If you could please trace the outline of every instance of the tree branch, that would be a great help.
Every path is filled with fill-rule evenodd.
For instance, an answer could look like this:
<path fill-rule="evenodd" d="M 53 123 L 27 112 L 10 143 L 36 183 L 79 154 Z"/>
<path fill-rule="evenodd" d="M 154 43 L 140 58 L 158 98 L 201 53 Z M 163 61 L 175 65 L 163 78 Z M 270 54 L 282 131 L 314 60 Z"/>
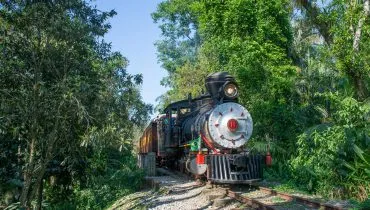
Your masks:
<path fill-rule="evenodd" d="M 324 39 L 327 44 L 329 45 L 331 44 L 333 39 L 331 34 L 330 33 L 330 26 L 329 22 L 324 21 L 319 19 L 320 12 L 320 8 L 313 3 L 312 1 L 308 0 L 295 0 L 296 4 L 299 5 L 304 8 L 307 13 L 307 16 L 309 19 L 318 30 L 320 34 Z"/>

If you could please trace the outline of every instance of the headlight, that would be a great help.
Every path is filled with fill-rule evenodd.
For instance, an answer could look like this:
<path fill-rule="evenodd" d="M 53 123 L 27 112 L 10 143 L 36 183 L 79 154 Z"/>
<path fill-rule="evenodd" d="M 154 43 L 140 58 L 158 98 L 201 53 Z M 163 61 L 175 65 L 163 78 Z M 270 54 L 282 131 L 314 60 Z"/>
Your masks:
<path fill-rule="evenodd" d="M 237 96 L 238 92 L 236 85 L 232 83 L 229 83 L 225 85 L 224 88 L 224 92 L 225 96 L 231 98 L 235 98 Z"/>

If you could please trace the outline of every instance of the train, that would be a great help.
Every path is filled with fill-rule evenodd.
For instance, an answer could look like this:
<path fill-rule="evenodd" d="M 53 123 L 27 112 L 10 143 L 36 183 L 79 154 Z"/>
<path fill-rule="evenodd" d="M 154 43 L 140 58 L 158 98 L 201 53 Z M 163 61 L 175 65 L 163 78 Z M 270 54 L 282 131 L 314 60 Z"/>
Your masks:
<path fill-rule="evenodd" d="M 238 85 L 234 77 L 227 72 L 217 72 L 206 76 L 205 83 L 206 92 L 194 98 L 189 94 L 187 99 L 175 102 L 168 105 L 161 114 L 151 121 L 144 131 L 138 143 L 138 157 L 141 161 L 151 156 L 152 160 L 148 167 L 152 168 L 159 167 L 166 167 L 178 170 L 184 173 L 192 174 L 197 178 L 203 178 L 213 183 L 230 184 L 251 183 L 262 178 L 265 161 L 263 156 L 259 154 L 252 154 L 245 145 L 252 135 L 253 129 L 253 120 L 248 110 L 238 102 L 239 90 Z"/>

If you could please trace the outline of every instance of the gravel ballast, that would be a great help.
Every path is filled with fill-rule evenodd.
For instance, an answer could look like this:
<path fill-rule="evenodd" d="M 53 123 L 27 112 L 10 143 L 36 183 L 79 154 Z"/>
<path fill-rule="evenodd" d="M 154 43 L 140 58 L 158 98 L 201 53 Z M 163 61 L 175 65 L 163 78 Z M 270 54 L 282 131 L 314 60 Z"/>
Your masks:
<path fill-rule="evenodd" d="M 236 209 L 241 208 L 246 209 L 239 202 L 225 198 L 226 191 L 221 188 L 213 188 L 208 185 L 201 184 L 195 181 L 179 176 L 170 176 L 147 177 L 148 185 L 152 189 L 147 189 L 124 197 L 113 204 L 109 209 L 140 209 L 163 210 L 168 210 L 173 209 L 177 210 L 209 209 Z M 157 190 L 152 188 L 157 184 Z M 223 202 L 224 206 L 221 205 Z"/>

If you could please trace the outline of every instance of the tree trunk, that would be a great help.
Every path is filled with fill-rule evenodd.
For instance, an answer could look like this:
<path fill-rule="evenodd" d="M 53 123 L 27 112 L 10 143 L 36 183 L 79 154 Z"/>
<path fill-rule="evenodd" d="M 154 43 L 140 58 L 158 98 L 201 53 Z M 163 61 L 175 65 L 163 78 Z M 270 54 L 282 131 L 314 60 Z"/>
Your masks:
<path fill-rule="evenodd" d="M 42 208 L 43 192 L 43 179 L 41 179 L 41 183 L 40 181 L 37 194 L 37 203 L 36 208 L 37 210 L 41 210 Z"/>
<path fill-rule="evenodd" d="M 361 17 L 358 22 L 356 30 L 354 35 L 353 42 L 353 47 L 354 55 L 358 53 L 360 49 L 360 42 L 362 30 L 363 25 L 369 15 L 370 7 L 369 2 L 370 0 L 365 0 L 363 6 L 363 12 Z M 365 79 L 361 77 L 358 72 L 353 72 L 353 70 L 352 70 L 350 75 L 353 81 L 355 88 L 357 99 L 360 101 L 362 101 L 368 97 L 369 97 L 369 91 L 365 83 Z M 355 55 L 353 59 L 354 60 L 355 59 Z"/>
<path fill-rule="evenodd" d="M 34 165 L 34 159 L 36 150 L 35 146 L 36 142 L 35 138 L 32 138 L 32 139 L 30 147 L 30 155 L 27 168 L 26 169 L 24 173 L 24 183 L 20 199 L 20 203 L 21 207 L 25 208 L 29 207 L 30 201 L 29 196 L 30 198 L 30 192 L 32 184 L 33 175 Z"/>
<path fill-rule="evenodd" d="M 369 97 L 369 92 L 367 88 L 365 83 L 364 78 L 362 78 L 357 74 L 353 76 L 353 80 L 355 88 L 357 98 L 359 101 L 363 101 L 364 100 L 368 97 Z"/>
<path fill-rule="evenodd" d="M 362 17 L 359 19 L 356 31 L 354 35 L 353 48 L 354 51 L 357 52 L 359 51 L 359 46 L 362 30 L 363 25 L 366 19 L 369 14 L 370 7 L 369 6 L 369 0 L 365 0 L 364 2 L 363 11 Z"/>
<path fill-rule="evenodd" d="M 39 92 L 39 88 L 38 86 L 40 78 L 36 67 L 35 71 L 35 75 L 33 85 L 32 97 L 33 99 L 31 105 L 32 109 L 31 121 L 29 121 L 31 129 L 30 130 L 30 136 L 31 142 L 29 148 L 29 157 L 28 161 L 27 166 L 24 173 L 24 183 L 20 199 L 20 204 L 22 208 L 27 208 L 30 206 L 32 197 L 31 190 L 32 186 L 32 182 L 34 177 L 35 161 L 36 163 L 35 157 L 37 150 L 38 125 L 38 120 Z"/>

